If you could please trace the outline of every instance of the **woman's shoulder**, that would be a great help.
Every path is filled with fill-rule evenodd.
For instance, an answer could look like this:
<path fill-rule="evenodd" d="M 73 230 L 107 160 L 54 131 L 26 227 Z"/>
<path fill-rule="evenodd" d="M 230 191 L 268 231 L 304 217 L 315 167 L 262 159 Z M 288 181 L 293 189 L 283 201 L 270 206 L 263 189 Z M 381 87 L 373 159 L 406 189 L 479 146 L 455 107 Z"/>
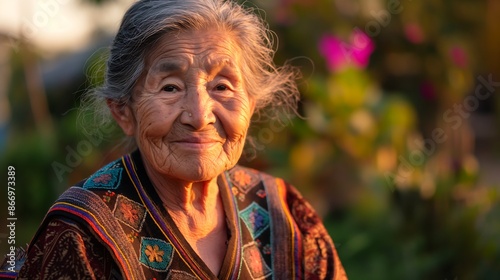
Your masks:
<path fill-rule="evenodd" d="M 119 158 L 110 162 L 106 164 L 100 168 L 94 173 L 87 178 L 83 180 L 75 185 L 81 187 L 84 189 L 103 189 L 108 190 L 117 189 L 121 182 L 122 178 L 124 174 L 124 169 L 123 158 Z"/>
<path fill-rule="evenodd" d="M 99 242 L 89 230 L 74 220 L 64 217 L 58 217 L 52 219 L 43 225 L 40 232 L 29 246 L 27 256 L 18 275 L 20 279 L 27 279 L 38 278 L 42 279 L 63 277 L 65 276 L 80 277 L 84 278 L 94 276 L 96 280 L 106 278 L 110 271 L 112 257 L 102 244 Z M 112 270 L 119 270 L 114 265 Z M 60 267 L 65 267 L 69 269 L 61 270 Z"/>
<path fill-rule="evenodd" d="M 237 165 L 231 169 L 227 171 L 228 177 L 232 184 L 238 187 L 243 189 L 247 189 L 255 187 L 260 184 L 263 184 L 267 189 L 271 188 L 276 189 L 279 194 L 283 199 L 288 200 L 292 199 L 293 200 L 298 199 L 302 201 L 305 201 L 299 190 L 291 183 L 282 177 L 273 175 L 268 172 L 258 170 L 253 168 L 247 167 L 241 165 Z"/>
<path fill-rule="evenodd" d="M 239 185 L 255 185 L 261 182 L 264 182 L 272 180 L 276 180 L 288 185 L 291 185 L 284 180 L 284 179 L 273 175 L 265 171 L 261 171 L 253 168 L 247 167 L 241 165 L 237 165 L 227 171 L 230 181 Z"/>

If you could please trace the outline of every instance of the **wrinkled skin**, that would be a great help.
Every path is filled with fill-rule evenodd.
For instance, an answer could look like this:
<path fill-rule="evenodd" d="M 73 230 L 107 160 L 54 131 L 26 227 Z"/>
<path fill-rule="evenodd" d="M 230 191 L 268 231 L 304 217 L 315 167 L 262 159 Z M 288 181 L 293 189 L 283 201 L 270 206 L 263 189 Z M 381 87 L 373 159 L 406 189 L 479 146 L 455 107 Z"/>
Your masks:
<path fill-rule="evenodd" d="M 217 276 L 226 252 L 227 229 L 224 208 L 220 197 L 216 177 L 236 164 L 242 152 L 247 132 L 256 102 L 247 94 L 243 81 L 240 49 L 230 33 L 222 31 L 207 30 L 195 32 L 186 32 L 162 37 L 147 56 L 145 70 L 135 86 L 131 104 L 124 107 L 108 99 L 108 103 L 114 118 L 128 136 L 133 136 L 141 152 L 147 173 L 163 203 L 186 240 L 211 270 Z"/>
<path fill-rule="evenodd" d="M 149 54 L 146 63 L 146 69 L 136 85 L 132 104 L 127 110 L 125 123 L 120 124 L 127 135 L 134 136 L 149 169 L 165 179 L 186 182 L 199 182 L 213 179 L 225 170 L 235 165 L 241 155 L 254 106 L 253 102 L 245 90 L 241 71 L 240 50 L 228 32 L 189 32 L 180 34 L 174 38 L 164 36 Z"/>

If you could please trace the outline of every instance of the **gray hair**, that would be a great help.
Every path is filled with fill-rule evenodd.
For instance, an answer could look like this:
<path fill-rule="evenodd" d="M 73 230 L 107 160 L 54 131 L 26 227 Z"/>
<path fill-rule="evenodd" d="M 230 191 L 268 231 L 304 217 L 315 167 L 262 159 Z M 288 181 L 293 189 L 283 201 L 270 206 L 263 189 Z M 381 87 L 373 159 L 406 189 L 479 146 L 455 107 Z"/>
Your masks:
<path fill-rule="evenodd" d="M 106 68 L 104 83 L 86 94 L 83 107 L 93 107 L 96 119 L 102 124 L 112 120 L 104 101 L 108 99 L 124 104 L 131 102 L 132 92 L 135 84 L 144 70 L 145 59 L 148 53 L 160 37 L 166 34 L 192 30 L 204 30 L 212 28 L 228 31 L 233 35 L 242 51 L 244 66 L 242 70 L 247 93 L 256 100 L 256 112 L 259 112 L 268 105 L 283 108 L 287 111 L 291 110 L 295 112 L 299 96 L 296 81 L 299 73 L 292 67 L 287 65 L 282 67 L 274 66 L 273 57 L 275 52 L 273 41 L 274 37 L 264 22 L 250 9 L 245 8 L 231 1 L 213 0 L 141 0 L 132 5 L 130 9 L 125 14 L 118 32 L 111 46 Z"/>

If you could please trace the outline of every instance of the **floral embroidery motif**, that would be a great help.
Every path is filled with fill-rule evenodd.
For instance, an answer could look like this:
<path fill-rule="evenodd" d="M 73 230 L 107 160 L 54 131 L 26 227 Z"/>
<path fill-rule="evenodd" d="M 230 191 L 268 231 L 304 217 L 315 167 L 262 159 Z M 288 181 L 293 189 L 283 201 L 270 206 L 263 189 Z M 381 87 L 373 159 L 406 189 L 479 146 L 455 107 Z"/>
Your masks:
<path fill-rule="evenodd" d="M 133 229 L 139 232 L 143 225 L 146 215 L 146 209 L 140 204 L 134 201 L 129 199 L 122 195 L 118 195 L 114 210 L 113 211 L 114 217 L 123 223 L 129 226 Z"/>
<path fill-rule="evenodd" d="M 266 191 L 262 189 L 260 189 L 256 192 L 257 196 L 259 196 L 261 198 L 265 198 L 266 196 Z"/>
<path fill-rule="evenodd" d="M 233 175 L 234 181 L 236 182 L 240 185 L 247 185 L 251 183 L 251 178 L 245 171 L 241 170 L 236 170 Z"/>
<path fill-rule="evenodd" d="M 262 254 L 263 253 L 267 255 L 270 255 L 272 251 L 270 244 L 266 244 L 265 246 L 262 246 L 262 243 L 260 239 L 255 239 L 255 242 L 258 248 L 262 250 Z"/>
<path fill-rule="evenodd" d="M 133 243 L 136 239 L 138 237 L 138 233 L 136 232 L 132 232 L 128 234 L 127 237 L 128 241 L 131 243 Z"/>
<path fill-rule="evenodd" d="M 243 202 L 245 199 L 245 195 L 242 193 L 241 193 L 237 196 L 239 200 Z"/>
<path fill-rule="evenodd" d="M 163 272 L 167 271 L 173 257 L 174 250 L 172 245 L 162 240 L 153 238 L 149 238 L 143 237 L 141 240 L 140 253 L 140 257 L 139 261 L 147 267 L 157 271 Z"/>
<path fill-rule="evenodd" d="M 163 260 L 164 251 L 162 251 L 160 250 L 158 245 L 147 245 L 146 248 L 145 253 L 149 260 L 149 262 L 162 262 Z"/>
<path fill-rule="evenodd" d="M 103 201 L 107 203 L 109 203 L 112 197 L 113 197 L 117 194 L 116 193 L 109 190 L 105 193 L 104 193 L 103 197 Z"/>
<path fill-rule="evenodd" d="M 264 231 L 269 227 L 269 215 L 267 211 L 255 202 L 252 202 L 249 206 L 240 212 L 240 216 L 244 222 L 248 229 L 250 233 L 254 239 L 260 235 Z"/>
<path fill-rule="evenodd" d="M 86 181 L 83 186 L 84 189 L 117 189 L 121 181 L 122 173 L 123 169 L 121 165 L 119 160 L 112 162 L 102 168 L 95 173 L 89 178 Z"/>
<path fill-rule="evenodd" d="M 242 168 L 238 166 L 229 171 L 229 173 L 231 180 L 234 186 L 238 187 L 241 193 L 245 194 L 259 182 L 259 176 L 257 172 L 252 170 Z"/>
<path fill-rule="evenodd" d="M 236 187 L 232 187 L 232 191 L 233 195 L 235 195 L 236 196 L 239 192 L 237 188 Z"/>
<path fill-rule="evenodd" d="M 272 270 L 269 267 L 265 262 L 255 242 L 250 243 L 243 246 L 243 259 L 246 266 L 251 275 L 252 279 L 263 279 L 272 274 Z"/>
<path fill-rule="evenodd" d="M 272 251 L 271 248 L 270 244 L 266 244 L 262 249 L 263 253 L 267 255 L 270 255 Z"/>

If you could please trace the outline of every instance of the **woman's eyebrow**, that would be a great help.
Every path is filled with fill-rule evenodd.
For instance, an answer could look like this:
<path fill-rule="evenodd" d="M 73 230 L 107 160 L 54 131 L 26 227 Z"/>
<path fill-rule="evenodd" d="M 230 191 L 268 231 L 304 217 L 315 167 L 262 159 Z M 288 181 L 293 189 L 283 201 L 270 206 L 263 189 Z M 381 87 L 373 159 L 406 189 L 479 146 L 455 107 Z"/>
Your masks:
<path fill-rule="evenodd" d="M 163 61 L 156 65 L 155 69 L 159 72 L 165 72 L 169 73 L 176 72 L 181 72 L 185 70 L 186 69 L 186 65 L 185 64 L 178 61 Z"/>

